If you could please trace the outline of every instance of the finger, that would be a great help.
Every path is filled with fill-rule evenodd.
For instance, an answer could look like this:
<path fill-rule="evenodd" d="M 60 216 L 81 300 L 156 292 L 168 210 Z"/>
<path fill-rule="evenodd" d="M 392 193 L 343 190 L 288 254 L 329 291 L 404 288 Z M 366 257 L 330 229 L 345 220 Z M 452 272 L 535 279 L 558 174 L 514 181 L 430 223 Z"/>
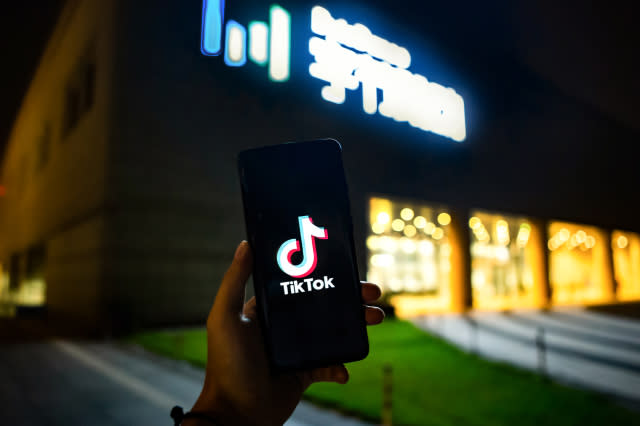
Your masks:
<path fill-rule="evenodd" d="M 243 315 L 247 316 L 251 316 L 255 314 L 256 308 L 256 301 L 255 296 L 248 301 L 244 304 L 243 309 Z"/>
<path fill-rule="evenodd" d="M 381 290 L 379 286 L 375 284 L 363 281 L 361 284 L 361 290 L 363 298 L 365 303 L 371 303 L 375 301 L 380 298 L 381 294 Z"/>
<path fill-rule="evenodd" d="M 251 273 L 252 265 L 252 257 L 250 247 L 246 241 L 242 241 L 237 248 L 232 262 L 223 279 L 217 294 L 214 305 L 214 310 L 226 313 L 240 314 L 243 309 L 246 282 Z"/>
<path fill-rule="evenodd" d="M 365 306 L 365 317 L 367 325 L 374 325 L 378 324 L 382 322 L 385 316 L 385 314 L 383 310 L 377 307 L 369 306 Z"/>
<path fill-rule="evenodd" d="M 347 383 L 349 376 L 348 370 L 343 364 L 326 367 L 316 368 L 306 372 L 308 386 L 313 383 L 320 382 L 333 382 L 341 384 Z"/>

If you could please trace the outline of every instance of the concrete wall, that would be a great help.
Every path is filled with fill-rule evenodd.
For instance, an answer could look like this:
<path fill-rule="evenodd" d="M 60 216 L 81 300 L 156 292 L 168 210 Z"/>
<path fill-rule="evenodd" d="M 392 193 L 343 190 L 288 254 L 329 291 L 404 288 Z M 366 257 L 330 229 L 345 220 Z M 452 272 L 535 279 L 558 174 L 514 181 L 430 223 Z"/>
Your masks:
<path fill-rule="evenodd" d="M 104 244 L 104 211 L 106 198 L 108 142 L 110 135 L 110 112 L 112 61 L 112 9 L 108 2 L 86 1 L 68 1 L 63 11 L 24 99 L 9 139 L 2 169 L 2 181 L 8 191 L 1 204 L 1 255 L 4 260 L 13 253 L 24 253 L 30 246 L 44 244 L 46 248 L 45 276 L 46 282 L 46 301 L 50 315 L 81 319 L 88 328 L 97 322 L 102 288 L 102 255 Z M 66 94 L 71 84 L 79 84 L 79 72 L 88 61 L 95 63 L 95 88 L 93 105 L 81 116 L 71 130 L 65 130 Z M 41 157 L 43 138 L 48 139 L 48 155 Z"/>

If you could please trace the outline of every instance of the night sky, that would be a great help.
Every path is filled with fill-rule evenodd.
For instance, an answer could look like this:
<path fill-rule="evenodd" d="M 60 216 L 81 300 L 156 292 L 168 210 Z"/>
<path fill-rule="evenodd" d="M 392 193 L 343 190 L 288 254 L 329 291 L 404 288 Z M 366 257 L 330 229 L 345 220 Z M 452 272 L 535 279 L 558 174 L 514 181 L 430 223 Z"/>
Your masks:
<path fill-rule="evenodd" d="M 611 2 L 560 4 L 554 0 L 484 3 L 488 12 L 500 10 L 499 19 L 505 21 L 498 27 L 506 32 L 501 41 L 488 39 L 493 43 L 506 43 L 516 59 L 530 67 L 533 71 L 559 88 L 564 92 L 593 106 L 627 127 L 635 129 L 640 135 L 640 120 L 636 119 L 637 103 L 640 93 L 639 68 L 636 64 L 638 31 L 635 22 L 638 7 L 629 2 L 621 2 L 622 7 Z M 4 5 L 1 20 L 3 65 L 1 69 L 2 95 L 0 102 L 0 147 L 2 153 L 21 101 L 64 0 L 47 0 L 39 2 L 11 2 Z M 417 2 L 410 6 L 425 14 L 429 13 L 430 2 Z"/>
<path fill-rule="evenodd" d="M 46 40 L 51 32 L 61 8 L 62 0 L 44 0 L 36 3 L 32 2 L 5 2 L 0 17 L 0 50 L 2 54 L 2 66 L 0 70 L 2 85 L 2 95 L 0 99 L 0 149 L 4 157 L 4 148 L 23 97 L 30 82 L 44 48 Z"/>

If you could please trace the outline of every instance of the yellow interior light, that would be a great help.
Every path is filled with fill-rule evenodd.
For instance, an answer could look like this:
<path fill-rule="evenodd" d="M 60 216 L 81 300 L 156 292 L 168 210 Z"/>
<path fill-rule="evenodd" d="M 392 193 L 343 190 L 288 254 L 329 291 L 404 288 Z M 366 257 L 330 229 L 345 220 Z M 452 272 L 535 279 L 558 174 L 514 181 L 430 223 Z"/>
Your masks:
<path fill-rule="evenodd" d="M 414 212 L 412 209 L 408 208 L 403 208 L 400 213 L 401 218 L 407 221 L 411 220 L 414 216 Z"/>
<path fill-rule="evenodd" d="M 428 235 L 432 235 L 436 228 L 435 224 L 431 222 L 429 222 L 425 225 L 424 229 L 424 233 Z"/>
<path fill-rule="evenodd" d="M 440 225 L 445 226 L 449 225 L 451 221 L 451 216 L 447 213 L 443 212 L 438 215 L 437 220 Z"/>
<path fill-rule="evenodd" d="M 469 227 L 474 230 L 481 226 L 481 220 L 477 217 L 474 216 L 469 219 Z"/>
<path fill-rule="evenodd" d="M 415 236 L 417 231 L 415 227 L 412 225 L 406 225 L 404 229 L 404 233 L 407 237 L 411 237 L 410 238 Z"/>
<path fill-rule="evenodd" d="M 396 219 L 392 222 L 391 226 L 394 231 L 400 232 L 404 229 L 405 225 L 404 221 L 400 219 Z"/>
<path fill-rule="evenodd" d="M 372 225 L 372 231 L 377 234 L 381 234 L 384 232 L 385 228 L 386 227 L 382 224 L 378 222 L 377 222 Z"/>
<path fill-rule="evenodd" d="M 617 239 L 616 241 L 619 248 L 622 249 L 626 248 L 628 244 L 628 240 L 626 236 L 622 235 L 620 235 Z"/>
<path fill-rule="evenodd" d="M 443 228 L 436 228 L 433 233 L 432 236 L 435 240 L 440 240 L 444 235 L 444 231 L 441 229 Z"/>
<path fill-rule="evenodd" d="M 380 212 L 377 216 L 377 222 L 384 225 L 385 224 L 389 223 L 390 219 L 390 217 L 388 213 L 384 212 Z"/>
<path fill-rule="evenodd" d="M 422 229 L 426 226 L 427 222 L 427 220 L 422 216 L 416 216 L 413 222 L 416 228 L 421 229 Z"/>

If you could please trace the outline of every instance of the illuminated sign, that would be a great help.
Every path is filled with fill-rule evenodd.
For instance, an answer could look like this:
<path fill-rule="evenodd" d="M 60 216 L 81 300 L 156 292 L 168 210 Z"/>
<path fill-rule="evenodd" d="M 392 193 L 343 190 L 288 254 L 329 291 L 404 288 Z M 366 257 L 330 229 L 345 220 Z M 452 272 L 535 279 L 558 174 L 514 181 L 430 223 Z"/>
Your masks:
<path fill-rule="evenodd" d="M 411 62 L 411 55 L 406 49 L 372 34 L 368 28 L 361 24 L 350 25 L 343 19 L 334 19 L 326 9 L 317 6 L 312 9 L 311 18 L 311 30 L 316 34 L 325 38 L 312 37 L 309 42 L 309 50 L 316 60 L 309 67 L 309 73 L 314 77 L 325 81 L 330 84 L 322 88 L 321 95 L 327 101 L 340 104 L 344 102 L 346 89 L 354 90 L 361 86 L 362 90 L 362 108 L 368 114 L 379 113 L 400 122 L 406 122 L 415 127 L 449 137 L 457 141 L 463 141 L 466 136 L 463 98 L 453 90 L 428 81 L 423 75 L 414 74 L 407 70 Z M 382 92 L 382 102 L 378 101 L 377 93 L 380 88 Z"/>
<path fill-rule="evenodd" d="M 264 22 L 253 21 L 249 24 L 248 51 L 248 57 L 257 64 L 263 66 L 268 63 L 268 73 L 271 80 L 277 82 L 284 82 L 288 80 L 290 75 L 290 14 L 284 9 L 277 5 L 271 5 L 270 10 L 270 25 Z M 224 60 L 228 66 L 237 67 L 245 65 L 247 57 L 247 32 L 244 26 L 233 20 L 224 23 L 224 0 L 203 0 L 201 43 L 201 52 L 207 56 L 219 56 L 222 52 L 222 42 L 223 26 L 225 26 L 225 37 Z"/>
<path fill-rule="evenodd" d="M 455 90 L 430 81 L 425 76 L 409 71 L 411 56 L 408 50 L 373 34 L 367 27 L 360 23 L 350 24 L 345 19 L 335 19 L 327 9 L 316 5 L 311 12 L 310 28 L 312 33 L 307 47 L 314 60 L 308 67 L 310 76 L 329 83 L 321 89 L 320 95 L 326 101 L 337 104 L 345 103 L 348 91 L 362 90 L 362 107 L 365 113 L 371 115 L 378 113 L 399 122 L 406 122 L 413 127 L 447 137 L 459 142 L 466 138 L 464 100 Z M 268 63 L 269 78 L 277 83 L 289 80 L 291 47 L 290 35 L 291 21 L 290 14 L 279 5 L 270 6 L 270 23 L 254 21 L 249 24 L 248 34 L 245 27 L 233 20 L 224 23 L 224 0 L 203 0 L 201 52 L 209 56 L 219 56 L 223 50 L 222 44 L 223 25 L 225 34 L 224 61 L 228 66 L 237 67 L 244 66 L 248 58 L 261 67 Z"/>

